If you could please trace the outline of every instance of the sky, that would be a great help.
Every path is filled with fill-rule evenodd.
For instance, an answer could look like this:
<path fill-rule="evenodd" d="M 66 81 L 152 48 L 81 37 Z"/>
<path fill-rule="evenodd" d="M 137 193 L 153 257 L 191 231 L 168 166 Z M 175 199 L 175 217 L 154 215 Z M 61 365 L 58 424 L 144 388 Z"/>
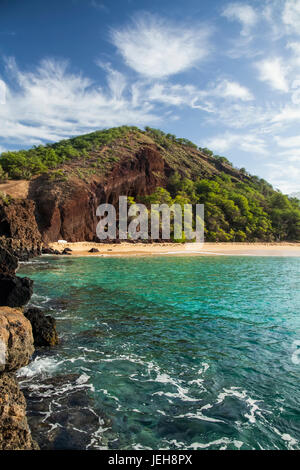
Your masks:
<path fill-rule="evenodd" d="M 225 156 L 237 167 L 244 167 L 251 173 L 266 179 L 277 189 L 289 194 L 300 190 L 300 0 L 254 0 L 235 2 L 220 0 L 25 0 L 0 0 L 0 152 L 30 147 L 109 127 L 122 125 L 151 126 L 191 140 L 201 147 L 208 147 L 216 154 Z"/>

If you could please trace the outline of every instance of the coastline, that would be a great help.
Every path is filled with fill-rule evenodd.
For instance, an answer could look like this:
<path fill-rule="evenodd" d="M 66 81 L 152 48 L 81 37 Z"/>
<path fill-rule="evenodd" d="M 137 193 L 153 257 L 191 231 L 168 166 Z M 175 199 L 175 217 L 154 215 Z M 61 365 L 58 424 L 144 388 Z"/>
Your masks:
<path fill-rule="evenodd" d="M 69 261 L 58 256 L 22 270 L 23 274 L 32 275 L 36 281 L 37 307 L 55 307 L 62 342 L 61 346 L 49 354 L 40 351 L 38 361 L 30 366 L 29 374 L 19 378 L 29 382 L 21 385 L 28 402 L 29 424 L 42 449 L 50 450 L 66 441 L 79 448 L 104 449 L 118 437 L 118 448 L 159 448 L 159 442 L 170 434 L 170 428 L 163 430 L 160 410 L 171 420 L 174 414 L 181 417 L 174 422 L 176 433 L 188 427 L 196 429 L 193 434 L 176 441 L 185 448 L 197 443 L 202 446 L 234 447 L 234 441 L 243 443 L 243 449 L 259 448 L 262 434 L 270 436 L 264 446 L 286 449 L 299 443 L 296 432 L 288 434 L 291 420 L 291 411 L 297 402 L 297 375 L 292 374 L 294 393 L 284 388 L 292 350 L 286 348 L 287 335 L 290 343 L 297 338 L 297 312 L 299 295 L 294 287 L 297 281 L 299 262 L 298 258 L 248 258 L 242 257 L 212 258 L 149 257 L 111 258 L 93 261 L 88 256 Z M 282 405 L 273 394 L 270 373 L 277 373 L 275 380 L 287 401 L 282 412 L 282 426 L 274 428 L 274 422 Z M 216 437 L 206 439 L 201 433 L 203 426 L 209 426 L 209 432 L 215 432 L 215 419 L 223 419 Z M 228 366 L 229 362 L 240 374 L 228 374 L 220 381 L 216 380 Z M 145 419 L 154 419 L 150 435 L 143 433 Z M 98 433 L 98 420 L 94 429 L 95 413 L 107 420 Z M 172 436 L 163 444 L 172 451 L 174 447 Z M 133 436 L 127 431 L 132 422 L 137 423 Z M 233 435 L 233 441 L 222 440 L 229 430 Z M 92 386 L 95 390 L 94 400 L 87 401 Z M 247 440 L 249 425 L 253 431 L 253 440 Z M 272 355 L 264 354 L 272 341 Z M 52 414 L 44 421 L 50 402 Z M 93 412 L 86 416 L 84 409 L 87 405 Z M 236 416 L 241 417 L 242 429 L 236 423 Z M 61 413 L 62 405 L 67 408 L 73 402 L 71 409 Z M 145 404 L 145 396 L 151 396 L 151 402 Z M 44 412 L 40 421 L 36 409 Z M 195 359 L 190 359 L 190 351 L 195 352 Z M 275 330 L 275 342 L 269 335 Z M 276 367 L 280 360 L 284 361 L 281 368 Z M 266 376 L 267 386 L 260 386 Z M 284 440 L 287 434 L 292 436 L 289 441 Z M 123 416 L 130 416 L 129 423 Z"/>
<path fill-rule="evenodd" d="M 127 242 L 116 244 L 112 243 L 80 242 L 66 243 L 64 244 L 56 242 L 49 244 L 49 247 L 55 250 L 61 250 L 68 248 L 72 250 L 71 254 L 74 256 L 114 257 L 147 256 L 171 255 L 176 256 L 271 256 L 300 256 L 300 243 L 279 242 L 275 243 L 211 243 L 207 242 L 202 245 L 193 244 L 163 243 L 127 243 Z M 99 250 L 97 253 L 90 253 L 91 248 Z"/>

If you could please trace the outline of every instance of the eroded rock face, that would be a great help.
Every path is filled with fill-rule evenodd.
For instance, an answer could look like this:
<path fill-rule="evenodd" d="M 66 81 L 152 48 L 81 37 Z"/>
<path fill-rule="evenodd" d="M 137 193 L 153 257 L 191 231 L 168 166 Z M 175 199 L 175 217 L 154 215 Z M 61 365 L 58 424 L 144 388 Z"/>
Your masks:
<path fill-rule="evenodd" d="M 35 213 L 35 204 L 33 201 L 25 199 L 19 200 L 13 200 L 8 204 L 6 204 L 0 200 L 0 245 L 6 249 L 21 260 L 26 260 L 41 253 L 42 241 L 40 233 L 36 222 Z"/>
<path fill-rule="evenodd" d="M 17 381 L 12 373 L 1 373 L 0 378 L 0 450 L 37 450 L 38 446 L 32 438 L 28 425 L 26 415 L 26 402 L 23 394 L 20 390 Z"/>
<path fill-rule="evenodd" d="M 0 307 L 0 373 L 5 371 L 8 372 L 14 371 L 28 364 L 34 351 L 34 343 L 31 324 L 27 318 L 18 310 L 7 307 Z"/>
<path fill-rule="evenodd" d="M 48 315 L 45 315 L 41 309 L 32 307 L 25 311 L 24 315 L 30 322 L 32 326 L 34 341 L 35 346 L 53 346 L 58 344 L 58 337 L 56 329 L 56 320 L 52 317 Z"/>
<path fill-rule="evenodd" d="M 14 308 L 22 307 L 28 303 L 33 293 L 33 281 L 27 278 L 22 278 L 12 275 L 0 274 L 0 306 L 8 306 Z"/>
<path fill-rule="evenodd" d="M 1 241 L 0 243 L 0 272 L 6 274 L 14 274 L 18 267 L 18 259 L 13 255 L 5 248 L 1 245 Z"/>
<path fill-rule="evenodd" d="M 125 158 L 115 164 L 109 174 L 104 177 L 92 175 L 88 181 L 73 177 L 63 182 L 49 180 L 48 175 L 42 175 L 31 181 L 28 198 L 34 200 L 36 208 L 35 213 L 38 226 L 44 243 L 54 242 L 60 239 L 68 240 L 69 242 L 86 241 L 96 241 L 96 227 L 99 220 L 96 215 L 96 208 L 103 203 L 111 203 L 117 207 L 119 196 L 139 196 L 149 194 L 158 186 L 162 184 L 164 178 L 165 164 L 161 154 L 154 145 L 145 145 L 129 158 Z"/>
<path fill-rule="evenodd" d="M 18 265 L 18 259 L 26 260 L 40 252 L 41 248 L 41 237 L 38 231 L 34 213 L 34 203 L 30 201 L 11 201 L 8 205 L 0 200 L 0 450 L 31 450 L 38 449 L 38 445 L 33 440 L 28 425 L 26 415 L 26 402 L 13 373 L 20 368 L 28 364 L 34 351 L 32 329 L 31 324 L 21 311 L 11 308 L 24 306 L 31 298 L 33 291 L 33 281 L 15 276 Z"/>
<path fill-rule="evenodd" d="M 0 307 L 0 450 L 31 450 L 38 449 L 38 445 L 33 440 L 28 425 L 26 415 L 26 402 L 13 373 L 16 370 L 27 365 L 34 351 L 32 331 L 30 323 L 20 311 L 6 307 Z"/>

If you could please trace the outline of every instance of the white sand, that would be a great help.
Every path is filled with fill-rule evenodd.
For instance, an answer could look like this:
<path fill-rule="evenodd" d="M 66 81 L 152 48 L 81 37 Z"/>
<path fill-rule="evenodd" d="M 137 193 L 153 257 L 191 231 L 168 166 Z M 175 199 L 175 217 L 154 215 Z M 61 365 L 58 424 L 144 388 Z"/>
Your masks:
<path fill-rule="evenodd" d="M 129 243 L 113 244 L 108 244 L 89 242 L 77 242 L 64 244 L 56 243 L 51 243 L 50 247 L 61 251 L 65 248 L 71 248 L 73 256 L 141 256 L 162 255 L 169 256 L 173 255 L 184 256 L 222 256 L 226 255 L 249 256 L 300 256 L 300 243 L 210 243 L 204 243 L 203 247 L 194 244 L 159 243 L 147 244 L 138 243 L 136 244 Z M 92 248 L 99 249 L 99 253 L 87 253 Z"/>

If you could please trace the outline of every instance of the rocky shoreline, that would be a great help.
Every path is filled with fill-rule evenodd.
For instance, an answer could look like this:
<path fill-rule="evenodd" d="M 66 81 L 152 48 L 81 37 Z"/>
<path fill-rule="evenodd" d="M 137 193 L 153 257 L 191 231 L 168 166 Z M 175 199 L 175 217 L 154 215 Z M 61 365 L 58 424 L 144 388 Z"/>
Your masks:
<path fill-rule="evenodd" d="M 28 424 L 26 414 L 26 401 L 15 376 L 16 371 L 29 363 L 36 346 L 50 346 L 56 344 L 58 340 L 56 330 L 55 320 L 48 316 L 38 309 L 24 309 L 33 294 L 33 281 L 27 278 L 18 277 L 16 274 L 20 260 L 25 261 L 41 253 L 42 245 L 41 237 L 34 216 L 34 202 L 21 200 L 8 205 L 1 201 L 0 206 L 0 450 L 38 450 L 39 446 L 32 437 Z"/>
<path fill-rule="evenodd" d="M 38 450 L 38 445 L 33 439 L 28 424 L 26 414 L 26 402 L 15 376 L 15 371 L 28 364 L 34 351 L 32 330 L 30 322 L 24 316 L 21 311 L 7 307 L 0 307 L 0 355 L 1 353 L 0 365 L 0 450 Z"/>

